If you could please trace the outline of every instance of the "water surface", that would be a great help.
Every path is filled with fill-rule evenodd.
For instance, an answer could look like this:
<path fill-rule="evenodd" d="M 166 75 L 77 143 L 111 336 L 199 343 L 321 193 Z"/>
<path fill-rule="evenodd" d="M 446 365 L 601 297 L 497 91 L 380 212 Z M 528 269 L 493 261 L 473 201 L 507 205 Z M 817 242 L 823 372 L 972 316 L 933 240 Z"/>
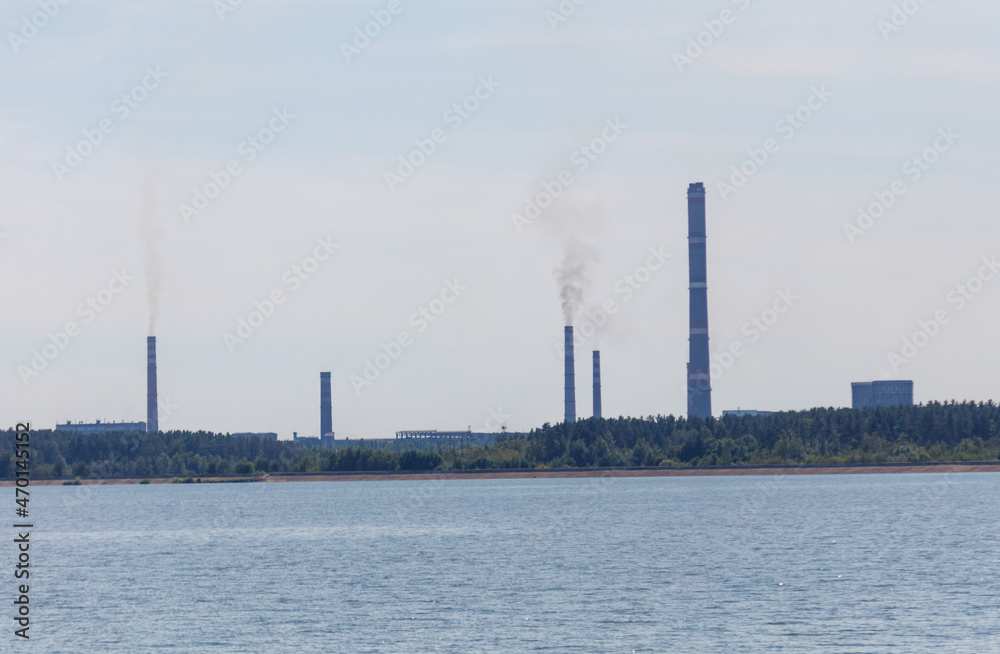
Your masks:
<path fill-rule="evenodd" d="M 601 652 L 1000 652 L 1000 548 L 1000 474 L 949 474 L 587 479 L 49 487 L 33 488 L 32 641 L 24 651 L 41 652 Z"/>

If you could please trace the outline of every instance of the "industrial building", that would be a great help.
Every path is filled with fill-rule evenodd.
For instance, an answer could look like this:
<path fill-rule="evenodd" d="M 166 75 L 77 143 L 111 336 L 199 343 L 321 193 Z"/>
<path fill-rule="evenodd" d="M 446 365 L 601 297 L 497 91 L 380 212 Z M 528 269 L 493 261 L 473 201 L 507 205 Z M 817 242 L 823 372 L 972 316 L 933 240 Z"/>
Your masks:
<path fill-rule="evenodd" d="M 593 351 L 593 418 L 602 418 L 601 391 L 600 362 L 600 351 Z"/>
<path fill-rule="evenodd" d="M 158 432 L 158 406 L 156 356 L 156 336 L 149 336 L 147 339 L 147 418 L 146 425 L 149 432 Z"/>
<path fill-rule="evenodd" d="M 63 424 L 57 424 L 55 430 L 61 432 L 69 432 L 81 434 L 96 434 L 111 433 L 134 432 L 142 432 L 146 431 L 146 423 L 142 422 L 103 422 L 98 420 L 94 423 L 72 423 L 68 421 Z"/>
<path fill-rule="evenodd" d="M 852 383 L 852 408 L 857 409 L 862 409 L 870 407 L 885 407 L 902 405 L 913 406 L 913 381 L 905 380 L 888 380 L 886 381 L 860 382 Z"/>
<path fill-rule="evenodd" d="M 689 359 L 687 374 L 688 417 L 708 418 L 712 415 L 707 291 L 706 225 L 705 189 L 703 183 L 691 183 L 688 189 L 689 263 L 690 323 L 689 342 Z"/>
<path fill-rule="evenodd" d="M 565 326 L 564 331 L 564 360 L 565 364 L 564 389 L 565 393 L 564 398 L 564 419 L 566 423 L 576 422 L 575 381 L 574 342 L 574 330 L 572 326 Z"/>
<path fill-rule="evenodd" d="M 498 436 L 504 433 L 473 432 L 470 427 L 467 431 L 410 430 L 396 432 L 395 437 L 396 441 L 421 441 L 432 440 L 438 443 L 474 445 L 489 445 L 495 443 Z"/>
<path fill-rule="evenodd" d="M 705 419 L 712 416 L 707 280 L 707 241 L 706 190 L 703 183 L 689 183 L 687 191 L 689 276 L 689 356 L 687 366 L 687 417 Z M 471 431 L 408 430 L 396 432 L 395 438 L 336 441 L 333 426 L 331 372 L 320 372 L 320 415 L 319 436 L 293 436 L 293 441 L 306 446 L 336 448 L 356 446 L 373 447 L 431 447 L 492 444 L 505 433 L 475 433 Z M 57 426 L 56 430 L 90 434 L 106 432 L 158 431 L 157 361 L 156 336 L 147 336 L 147 422 L 97 423 L 88 424 L 67 422 Z M 853 408 L 858 409 L 874 406 L 913 405 L 913 382 L 901 380 L 852 383 Z M 568 324 L 564 328 L 564 421 L 570 424 L 578 419 L 575 386 L 574 327 Z M 603 417 L 600 351 L 593 350 L 593 417 Z M 775 412 L 737 409 L 722 411 L 723 416 L 768 416 Z M 239 432 L 230 435 L 240 438 L 257 438 L 278 441 L 277 433 Z"/>
<path fill-rule="evenodd" d="M 321 407 L 320 426 L 320 438 L 328 437 L 332 440 L 334 436 L 332 424 L 332 403 L 331 376 L 331 372 L 320 372 L 321 385 L 320 398 Z"/>
<path fill-rule="evenodd" d="M 498 433 L 474 432 L 470 429 L 466 431 L 410 430 L 397 431 L 394 438 L 334 439 L 332 435 L 325 437 L 306 436 L 300 437 L 297 432 L 293 433 L 293 441 L 306 447 L 341 449 L 354 447 L 367 449 L 420 450 L 480 446 L 487 446 L 496 442 L 498 438 L 507 432 L 503 431 Z"/>
<path fill-rule="evenodd" d="M 435 429 L 419 429 L 396 432 L 395 444 L 403 446 L 403 449 L 425 449 L 429 446 L 438 447 L 444 445 L 449 447 L 479 445 L 483 446 L 490 445 L 497 442 L 497 438 L 507 433 L 506 426 L 500 433 L 486 432 L 475 432 L 471 427 L 466 431 L 439 431 Z"/>

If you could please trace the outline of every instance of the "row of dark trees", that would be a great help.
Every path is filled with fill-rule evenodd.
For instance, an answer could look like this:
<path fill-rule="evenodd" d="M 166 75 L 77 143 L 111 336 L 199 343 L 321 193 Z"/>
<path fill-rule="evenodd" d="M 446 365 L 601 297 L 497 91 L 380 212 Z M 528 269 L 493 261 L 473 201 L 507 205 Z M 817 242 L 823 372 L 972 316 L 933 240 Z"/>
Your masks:
<path fill-rule="evenodd" d="M 245 475 L 260 473 L 346 471 L 408 471 L 446 469 L 502 469 L 548 467 L 795 464 L 997 460 L 1000 456 L 1000 406 L 992 403 L 941 403 L 860 410 L 820 409 L 763 416 L 700 420 L 661 416 L 642 418 L 590 419 L 570 424 L 545 425 L 526 434 L 509 436 L 489 447 L 402 451 L 356 447 L 338 450 L 306 448 L 293 443 L 197 432 L 77 434 L 42 430 L 32 433 L 31 450 L 32 477 L 38 479 L 187 477 Z M 14 431 L 0 432 L 0 479 L 14 476 L 13 448 Z"/>
<path fill-rule="evenodd" d="M 583 421 L 571 424 L 546 425 L 523 438 L 501 444 L 504 448 L 516 447 L 528 461 L 543 462 L 554 466 L 711 465 L 878 462 L 919 462 L 953 460 L 996 460 L 1000 454 L 1000 405 L 989 403 L 938 403 L 859 410 L 845 409 L 816 409 L 763 416 L 726 417 L 722 419 L 692 420 L 670 416 Z"/>

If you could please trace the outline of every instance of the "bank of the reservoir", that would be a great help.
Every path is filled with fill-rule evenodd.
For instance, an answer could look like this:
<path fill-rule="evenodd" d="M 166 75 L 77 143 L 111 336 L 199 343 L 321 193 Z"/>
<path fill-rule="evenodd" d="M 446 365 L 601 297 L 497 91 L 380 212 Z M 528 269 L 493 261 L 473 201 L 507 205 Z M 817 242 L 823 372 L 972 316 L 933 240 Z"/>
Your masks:
<path fill-rule="evenodd" d="M 948 473 L 1000 472 L 1000 462 L 947 462 L 922 464 L 912 463 L 852 464 L 832 465 L 781 465 L 748 467 L 730 466 L 706 467 L 535 469 L 398 472 L 354 472 L 280 473 L 259 475 L 255 477 L 210 477 L 190 478 L 112 479 L 80 479 L 80 485 L 99 485 L 197 483 L 265 482 L 367 481 L 465 480 L 478 479 L 549 479 L 615 477 L 681 477 L 704 476 L 771 476 L 776 475 Z M 38 480 L 31 483 L 36 486 L 52 486 L 67 485 L 67 480 Z M 0 481 L 0 486 L 13 486 L 13 480 Z"/>

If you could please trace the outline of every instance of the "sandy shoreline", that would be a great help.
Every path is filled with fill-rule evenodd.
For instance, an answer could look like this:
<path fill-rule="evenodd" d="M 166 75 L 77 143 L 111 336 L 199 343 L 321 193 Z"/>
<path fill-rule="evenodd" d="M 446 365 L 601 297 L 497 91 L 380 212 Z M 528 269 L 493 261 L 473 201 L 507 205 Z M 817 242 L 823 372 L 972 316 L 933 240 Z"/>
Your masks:
<path fill-rule="evenodd" d="M 481 472 L 464 471 L 416 473 L 370 473 L 264 475 L 254 481 L 270 483 L 333 481 L 347 482 L 368 481 L 459 480 L 482 479 L 547 479 L 610 477 L 681 477 L 704 476 L 758 476 L 781 475 L 939 473 L 1000 472 L 1000 462 L 991 463 L 956 464 L 952 463 L 913 465 L 859 465 L 796 467 L 698 468 L 620 469 L 521 470 L 515 471 L 494 470 Z M 112 485 L 139 484 L 141 479 L 91 479 L 81 481 L 81 485 Z M 32 480 L 31 486 L 64 486 L 64 480 Z M 149 484 L 174 484 L 174 478 L 150 478 Z M 233 482 L 233 478 L 201 477 L 204 482 Z M 0 486 L 14 486 L 14 481 L 0 481 Z"/>

